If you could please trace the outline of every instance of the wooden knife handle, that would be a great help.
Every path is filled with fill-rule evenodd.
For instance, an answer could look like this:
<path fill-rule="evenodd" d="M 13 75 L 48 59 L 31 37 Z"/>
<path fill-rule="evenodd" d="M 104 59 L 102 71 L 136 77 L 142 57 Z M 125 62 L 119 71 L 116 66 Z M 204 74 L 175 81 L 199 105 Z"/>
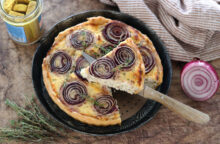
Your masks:
<path fill-rule="evenodd" d="M 176 113 L 182 117 L 190 121 L 197 122 L 195 123 L 203 124 L 207 123 L 210 119 L 209 115 L 206 114 L 193 108 L 178 101 L 172 98 L 157 91 L 149 87 L 145 87 L 143 91 L 139 94 L 142 96 L 146 98 L 148 98 L 156 101 L 162 104 L 168 108 L 172 111 Z"/>

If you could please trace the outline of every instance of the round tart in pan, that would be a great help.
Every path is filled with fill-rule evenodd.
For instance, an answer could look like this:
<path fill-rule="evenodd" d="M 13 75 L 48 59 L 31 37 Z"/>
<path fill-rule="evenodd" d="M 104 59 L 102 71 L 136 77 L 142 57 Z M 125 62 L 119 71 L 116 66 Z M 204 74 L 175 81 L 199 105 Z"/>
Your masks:
<path fill-rule="evenodd" d="M 121 124 L 121 120 L 118 107 L 117 102 L 112 96 L 111 89 L 104 85 L 99 83 L 87 81 L 87 79 L 82 75 L 81 70 L 89 65 L 82 55 L 83 51 L 97 59 L 99 59 L 112 51 L 119 54 L 117 59 L 107 57 L 104 59 L 112 59 L 110 60 L 106 60 L 108 69 L 112 71 L 108 73 L 95 73 L 98 71 L 93 71 L 93 74 L 104 79 L 108 79 L 114 76 L 116 72 L 114 68 L 120 65 L 123 72 L 124 71 L 135 71 L 132 73 L 127 75 L 133 82 L 135 88 L 131 89 L 130 93 L 137 93 L 142 89 L 144 84 L 154 88 L 158 87 L 162 83 L 163 75 L 163 68 L 159 57 L 152 43 L 147 36 L 136 29 L 122 22 L 105 18 L 100 16 L 96 17 L 90 17 L 87 21 L 69 28 L 59 33 L 43 61 L 42 67 L 43 75 L 43 80 L 48 93 L 52 100 L 67 114 L 75 119 L 88 124 L 102 126 Z M 126 52 L 128 51 L 126 55 L 133 58 L 128 61 L 126 65 L 121 65 L 120 53 L 123 53 L 123 46 Z M 139 70 L 143 71 L 136 77 L 132 77 L 133 74 L 137 74 Z M 121 50 L 117 48 L 121 46 Z M 119 83 L 121 79 L 117 79 Z M 137 79 L 142 77 L 142 79 Z"/>

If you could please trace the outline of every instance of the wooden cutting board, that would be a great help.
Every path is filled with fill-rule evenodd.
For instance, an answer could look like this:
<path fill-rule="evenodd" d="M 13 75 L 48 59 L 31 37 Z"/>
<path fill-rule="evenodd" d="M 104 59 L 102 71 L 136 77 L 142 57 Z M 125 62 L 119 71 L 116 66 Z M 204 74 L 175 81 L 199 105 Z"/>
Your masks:
<path fill-rule="evenodd" d="M 159 143 L 164 144 L 172 144 L 176 143 L 181 144 L 216 144 L 220 143 L 220 89 L 213 98 L 205 102 L 194 102 L 185 96 L 181 89 L 180 82 L 180 72 L 184 64 L 179 62 L 172 62 L 173 66 L 173 75 L 172 84 L 169 93 L 169 95 L 178 100 L 210 115 L 211 121 L 206 125 L 200 125 L 189 122 L 180 118 L 163 106 L 153 120 L 137 129 L 128 133 L 118 135 L 109 137 L 97 137 L 85 135 L 70 131 L 68 131 L 74 138 L 63 141 L 62 140 L 56 143 L 69 144 L 83 143 L 106 144 L 144 144 L 148 143 L 157 144 Z M 23 103 L 23 95 L 33 96 L 34 92 L 31 77 L 31 72 L 32 58 L 37 45 L 22 47 L 16 45 L 12 42 L 7 34 L 6 27 L 1 19 L 0 22 L 0 98 L 0 127 L 7 127 L 10 120 L 16 117 L 15 113 L 10 109 L 5 106 L 4 102 L 6 98 L 8 98 L 22 105 Z M 97 0 L 46 0 L 44 3 L 43 18 L 45 29 L 48 30 L 55 23 L 72 14 L 84 11 L 98 9 L 105 9 L 118 10 L 114 8 L 106 6 Z M 220 76 L 220 59 L 210 62 L 216 69 Z M 17 142 L 8 142 L 12 144 Z"/>

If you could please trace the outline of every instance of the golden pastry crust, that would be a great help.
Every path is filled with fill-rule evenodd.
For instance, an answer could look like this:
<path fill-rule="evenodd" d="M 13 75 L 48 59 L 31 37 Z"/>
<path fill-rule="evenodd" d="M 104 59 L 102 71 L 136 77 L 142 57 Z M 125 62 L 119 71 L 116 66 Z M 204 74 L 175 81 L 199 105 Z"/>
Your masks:
<path fill-rule="evenodd" d="M 89 110 L 94 114 L 85 115 L 86 111 L 81 110 L 85 113 L 83 115 L 80 110 L 80 112 L 74 111 L 70 111 L 68 106 L 64 105 L 59 98 L 59 90 L 66 78 L 71 77 L 77 77 L 73 72 L 70 77 L 69 73 L 63 74 L 61 75 L 51 72 L 49 62 L 53 54 L 59 51 L 65 52 L 71 56 L 72 60 L 72 67 L 75 67 L 75 63 L 77 59 L 82 55 L 82 51 L 74 49 L 70 41 L 70 35 L 75 32 L 79 30 L 89 30 L 94 36 L 93 43 L 89 47 L 85 49 L 85 52 L 92 56 L 96 58 L 100 57 L 100 46 L 110 43 L 104 39 L 102 34 L 102 30 L 107 24 L 111 22 L 115 22 L 115 20 L 108 19 L 100 16 L 88 18 L 88 21 L 79 24 L 75 26 L 69 28 L 59 33 L 55 39 L 53 44 L 47 55 L 44 59 L 42 66 L 43 75 L 43 79 L 47 90 L 50 96 L 55 103 L 65 112 L 69 115 L 76 119 L 85 123 L 94 125 L 103 126 L 119 124 L 121 123 L 120 115 L 118 111 L 114 111 L 113 113 L 102 116 L 103 117 L 97 116 L 93 116 L 96 114 L 95 110 Z M 154 67 L 149 73 L 145 74 L 145 82 L 150 86 L 154 88 L 158 86 L 162 83 L 163 74 L 163 70 L 160 59 L 152 43 L 147 36 L 132 27 L 125 24 L 131 35 L 131 37 L 135 44 L 138 45 L 141 43 L 152 51 L 156 61 L 156 65 Z M 103 92 L 103 88 L 98 88 L 99 90 Z"/>

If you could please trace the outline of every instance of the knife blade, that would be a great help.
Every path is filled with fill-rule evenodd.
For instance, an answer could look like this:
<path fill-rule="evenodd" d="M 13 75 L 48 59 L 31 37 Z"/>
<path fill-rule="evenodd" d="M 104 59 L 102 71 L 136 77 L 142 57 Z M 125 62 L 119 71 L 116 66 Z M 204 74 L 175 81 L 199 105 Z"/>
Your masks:
<path fill-rule="evenodd" d="M 84 52 L 82 54 L 85 59 L 90 63 L 88 64 L 92 64 L 96 59 L 92 57 Z"/>

